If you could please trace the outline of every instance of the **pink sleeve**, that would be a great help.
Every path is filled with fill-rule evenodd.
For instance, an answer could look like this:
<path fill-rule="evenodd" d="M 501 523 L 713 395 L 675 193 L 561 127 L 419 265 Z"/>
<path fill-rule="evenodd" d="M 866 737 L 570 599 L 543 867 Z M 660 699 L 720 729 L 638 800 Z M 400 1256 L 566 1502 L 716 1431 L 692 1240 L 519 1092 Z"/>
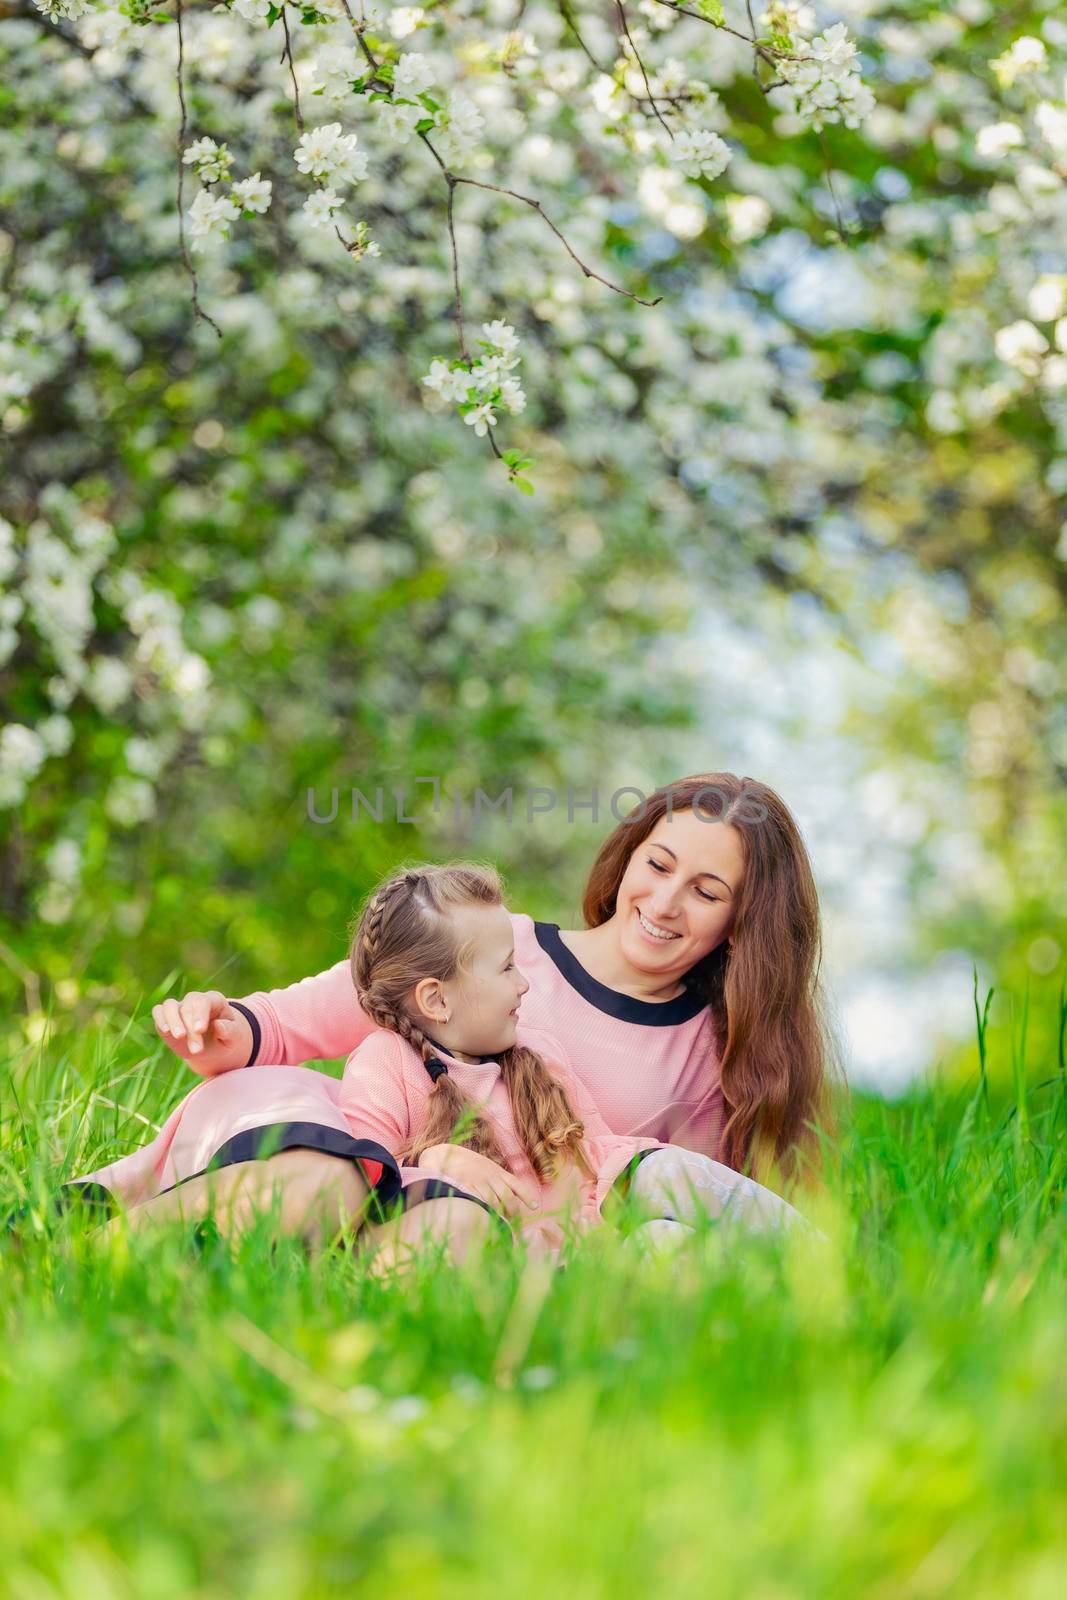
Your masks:
<path fill-rule="evenodd" d="M 584 1126 L 583 1146 L 596 1180 L 596 1203 L 598 1211 L 614 1184 L 634 1156 L 643 1150 L 659 1148 L 662 1142 L 653 1138 L 616 1135 L 608 1126 L 588 1090 L 572 1071 L 562 1045 L 552 1036 L 544 1035 L 544 1059 L 553 1074 L 567 1091 L 574 1109 Z"/>
<path fill-rule="evenodd" d="M 719 1160 L 719 1143 L 724 1122 L 724 1101 L 721 1083 L 716 1083 L 715 1087 L 694 1109 L 689 1118 L 671 1133 L 671 1144 L 684 1147 Z"/>
<path fill-rule="evenodd" d="M 253 1055 L 248 1065 L 298 1065 L 309 1060 L 331 1059 L 349 1053 L 376 1027 L 359 1006 L 347 957 L 321 973 L 303 979 L 287 987 L 268 991 L 257 991 L 233 1003 L 244 1009 L 253 1030 Z"/>
<path fill-rule="evenodd" d="M 354 1136 L 373 1139 L 398 1157 L 412 1139 L 412 1120 L 405 1086 L 402 1042 L 396 1035 L 384 1030 L 376 1030 L 361 1042 L 348 1058 L 342 1075 L 339 1105 Z"/>

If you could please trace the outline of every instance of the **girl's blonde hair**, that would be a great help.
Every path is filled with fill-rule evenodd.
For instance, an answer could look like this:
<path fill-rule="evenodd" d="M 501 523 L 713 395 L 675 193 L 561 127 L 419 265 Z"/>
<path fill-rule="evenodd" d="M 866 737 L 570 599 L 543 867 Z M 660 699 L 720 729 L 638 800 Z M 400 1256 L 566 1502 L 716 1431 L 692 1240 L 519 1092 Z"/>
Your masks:
<path fill-rule="evenodd" d="M 360 1006 L 376 1024 L 403 1037 L 428 1065 L 436 1056 L 435 1046 L 408 1011 L 413 986 L 428 976 L 444 982 L 469 969 L 472 944 L 458 939 L 452 913 L 462 906 L 503 906 L 500 875 L 490 866 L 466 862 L 443 866 L 423 863 L 396 873 L 371 893 L 355 920 L 350 949 L 351 970 Z M 565 1091 L 536 1052 L 518 1044 L 498 1055 L 516 1126 L 524 1151 L 541 1181 L 550 1181 L 568 1158 L 589 1170 L 582 1148 L 583 1127 Z M 503 1166 L 507 1166 L 492 1124 L 474 1110 L 447 1071 L 437 1076 L 429 1098 L 427 1120 L 422 1132 L 400 1159 L 412 1163 L 429 1146 L 455 1140 Z"/>

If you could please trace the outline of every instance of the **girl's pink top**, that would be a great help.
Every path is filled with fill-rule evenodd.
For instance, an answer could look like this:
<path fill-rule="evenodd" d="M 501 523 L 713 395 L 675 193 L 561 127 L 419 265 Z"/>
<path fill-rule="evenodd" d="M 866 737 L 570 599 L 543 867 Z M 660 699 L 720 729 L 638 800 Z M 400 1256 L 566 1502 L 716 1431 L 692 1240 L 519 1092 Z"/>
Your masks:
<path fill-rule="evenodd" d="M 512 913 L 516 964 L 531 985 L 520 1005 L 520 1026 L 546 1032 L 565 1050 L 567 1062 L 613 1133 L 682 1145 L 716 1157 L 723 1121 L 719 1056 L 710 1011 L 695 988 L 666 1003 L 643 1001 L 607 987 L 592 977 L 561 941 L 558 925 L 536 922 L 523 913 Z M 309 1060 L 337 1058 L 354 1050 L 376 1028 L 358 1004 L 347 958 L 323 972 L 282 989 L 254 993 L 239 1001 L 254 1028 L 251 1064 L 297 1065 Z"/>
<path fill-rule="evenodd" d="M 518 1133 L 499 1061 L 485 1056 L 476 1063 L 461 1062 L 438 1046 L 435 1051 L 463 1096 L 493 1123 L 507 1169 L 516 1176 L 534 1180 L 540 1195 L 539 1209 L 520 1214 L 521 1229 L 531 1242 L 554 1248 L 561 1244 L 568 1223 L 583 1231 L 598 1222 L 601 1204 L 624 1169 L 639 1151 L 658 1147 L 654 1139 L 620 1137 L 611 1132 L 588 1093 L 571 1070 L 562 1044 L 548 1033 L 519 1025 L 516 1042 L 537 1052 L 569 1095 L 572 1107 L 584 1128 L 583 1145 L 591 1176 L 573 1162 L 566 1162 L 553 1182 L 542 1183 L 527 1156 Z M 339 1104 L 354 1137 L 373 1139 L 398 1157 L 423 1134 L 434 1084 L 419 1053 L 397 1034 L 380 1029 L 366 1037 L 349 1056 L 342 1078 Z M 432 1167 L 425 1173 L 403 1168 L 406 1184 L 417 1176 L 436 1176 Z"/>

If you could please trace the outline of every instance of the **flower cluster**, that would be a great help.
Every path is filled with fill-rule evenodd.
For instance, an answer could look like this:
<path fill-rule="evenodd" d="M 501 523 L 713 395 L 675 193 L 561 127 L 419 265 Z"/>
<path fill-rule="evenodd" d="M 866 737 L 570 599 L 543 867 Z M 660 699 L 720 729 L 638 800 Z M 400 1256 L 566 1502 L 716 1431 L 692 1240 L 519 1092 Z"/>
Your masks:
<path fill-rule="evenodd" d="M 368 155 L 360 146 L 357 134 L 344 134 L 340 121 L 320 125 L 302 134 L 293 156 L 299 171 L 325 185 L 318 189 L 304 202 L 303 213 L 308 227 L 315 230 L 329 225 L 345 203 L 341 190 L 366 177 L 368 169 Z"/>
<path fill-rule="evenodd" d="M 731 153 L 728 145 L 717 133 L 702 129 L 692 130 L 685 129 L 675 135 L 668 148 L 668 155 L 687 177 L 714 179 L 724 171 L 730 160 Z"/>
<path fill-rule="evenodd" d="M 1020 77 L 1041 71 L 1046 63 L 1046 46 L 1041 40 L 1031 36 L 1021 36 L 1014 40 L 1009 49 L 990 63 L 990 67 L 1002 87 L 1011 87 Z"/>
<path fill-rule="evenodd" d="M 454 361 L 450 363 L 441 358 L 435 358 L 421 383 L 440 402 L 453 402 L 457 404 L 466 424 L 472 426 L 476 435 L 482 437 L 497 424 L 496 410 L 502 408 L 516 415 L 526 407 L 526 397 L 516 371 L 520 360 L 518 336 L 513 328 L 500 318 L 482 326 L 485 338 L 477 342 L 485 353 L 472 362 Z"/>
<path fill-rule="evenodd" d="M 302 135 L 293 155 L 300 172 L 319 180 L 342 187 L 366 177 L 368 163 L 366 153 L 358 148 L 358 135 L 344 134 L 340 121 L 318 126 Z"/>
<path fill-rule="evenodd" d="M 210 137 L 203 137 L 187 147 L 182 154 L 183 164 L 195 167 L 197 176 L 204 186 L 195 197 L 187 213 L 190 241 L 193 249 L 202 250 L 213 238 L 228 237 L 230 224 L 240 217 L 266 213 L 271 203 L 272 183 L 258 172 L 235 182 L 230 175 L 233 158 L 225 143 L 220 145 Z M 216 187 L 223 182 L 231 183 L 228 194 Z"/>
<path fill-rule="evenodd" d="M 66 20 L 71 21 L 80 18 L 94 10 L 90 0 L 34 0 L 35 8 L 52 21 Z"/>
<path fill-rule="evenodd" d="M 827 123 L 843 122 L 848 128 L 857 128 L 874 108 L 874 96 L 853 66 L 857 53 L 856 45 L 848 38 L 845 24 L 837 23 L 810 41 L 800 40 L 797 46 L 798 56 L 780 60 L 779 70 L 789 89 L 774 92 L 789 93 L 794 113 L 809 122 L 817 132 Z"/>

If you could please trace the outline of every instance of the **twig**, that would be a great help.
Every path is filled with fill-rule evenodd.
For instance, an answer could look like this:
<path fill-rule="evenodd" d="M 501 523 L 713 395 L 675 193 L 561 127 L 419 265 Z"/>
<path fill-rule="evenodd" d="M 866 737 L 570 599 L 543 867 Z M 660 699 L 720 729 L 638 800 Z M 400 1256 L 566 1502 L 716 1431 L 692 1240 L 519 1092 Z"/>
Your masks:
<path fill-rule="evenodd" d="M 759 76 L 759 64 L 756 52 L 757 35 L 751 0 L 746 0 L 746 11 L 752 34 L 753 53 L 752 66 L 753 77 L 758 87 L 762 88 Z"/>
<path fill-rule="evenodd" d="M 754 48 L 756 54 L 773 68 L 779 59 L 802 61 L 810 58 L 803 56 L 793 56 L 790 52 L 780 51 L 773 48 L 769 51 L 766 47 L 759 44 L 750 37 L 724 23 L 718 23 L 707 17 L 680 4 L 675 0 L 655 0 L 678 14 L 693 18 L 741 40 Z"/>
<path fill-rule="evenodd" d="M 221 328 L 203 309 L 199 299 L 198 277 L 186 241 L 184 219 L 184 152 L 188 121 L 184 89 L 184 59 L 183 0 L 176 0 L 176 16 L 178 47 L 176 74 L 180 111 L 180 124 L 177 140 L 177 204 L 179 239 L 181 254 L 192 285 L 192 302 L 195 315 L 210 326 L 221 340 L 223 336 Z"/>
<path fill-rule="evenodd" d="M 615 77 L 615 70 L 600 63 L 592 52 L 578 27 L 568 0 L 557 0 L 558 6 L 562 19 L 573 35 L 578 47 L 595 70 L 608 79 Z M 654 105 L 644 98 L 635 94 L 623 83 L 621 86 L 634 106 L 647 116 L 658 115 Z M 668 104 L 673 107 L 691 100 L 692 96 L 687 94 L 674 95 L 663 95 L 659 97 L 662 103 Z"/>
<path fill-rule="evenodd" d="M 640 69 L 650 104 L 653 112 L 671 140 L 673 141 L 674 134 L 657 106 L 645 66 L 631 35 L 626 17 L 623 0 L 615 0 L 617 12 L 622 29 Z"/>
<path fill-rule="evenodd" d="M 454 225 L 454 200 L 456 181 L 452 174 L 446 174 L 448 188 L 447 211 L 447 220 L 450 243 L 455 304 L 454 312 L 460 349 L 463 360 L 470 365 L 470 357 L 465 337 L 459 266 L 458 251 Z"/>
<path fill-rule="evenodd" d="M 285 43 L 283 59 L 287 61 L 293 86 L 295 118 L 300 132 L 304 133 L 305 125 L 300 100 L 299 90 L 293 58 L 291 40 L 284 3 L 281 14 Z"/>
<path fill-rule="evenodd" d="M 616 284 L 586 265 L 577 254 L 561 231 L 548 216 L 539 200 L 510 188 L 465 176 L 449 174 L 455 184 L 464 184 L 503 194 L 515 199 L 535 210 L 562 245 L 584 275 L 597 281 L 614 292 L 645 307 L 653 307 L 661 303 L 662 296 L 652 300 L 647 300 Z"/>
<path fill-rule="evenodd" d="M 833 204 L 837 229 L 840 241 L 844 244 L 849 244 L 849 237 L 846 231 L 843 217 L 833 183 L 831 158 L 825 135 L 824 129 L 820 128 L 817 132 L 825 163 L 827 185 Z"/>

